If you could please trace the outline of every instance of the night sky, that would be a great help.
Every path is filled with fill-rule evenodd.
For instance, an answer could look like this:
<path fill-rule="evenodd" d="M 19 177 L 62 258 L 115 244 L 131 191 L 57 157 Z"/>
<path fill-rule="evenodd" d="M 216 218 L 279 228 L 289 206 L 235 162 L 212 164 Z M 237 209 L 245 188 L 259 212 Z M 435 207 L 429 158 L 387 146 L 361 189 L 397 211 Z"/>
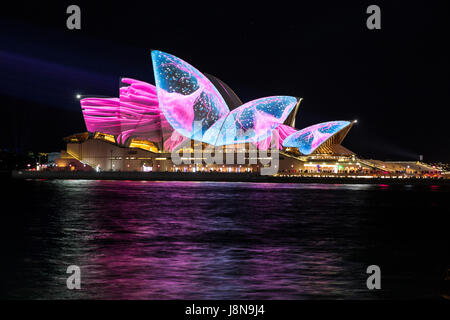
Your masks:
<path fill-rule="evenodd" d="M 57 151 L 64 147 L 63 137 L 74 133 L 86 131 L 76 93 L 91 96 L 117 96 L 120 77 L 132 77 L 155 84 L 149 50 L 156 49 L 173 54 L 190 63 L 201 71 L 214 75 L 228 84 L 244 102 L 271 95 L 290 95 L 304 98 L 295 123 L 298 129 L 323 121 L 358 119 L 358 123 L 350 132 L 343 144 L 362 157 L 395 160 L 416 160 L 421 153 L 427 161 L 450 160 L 449 136 L 450 122 L 445 114 L 449 103 L 449 73 L 448 24 L 450 13 L 448 1 L 390 1 L 395 3 L 364 1 L 350 5 L 349 1 L 319 2 L 314 6 L 312 1 L 293 1 L 289 4 L 279 1 L 259 2 L 243 7 L 244 2 L 210 1 L 205 5 L 192 1 L 196 5 L 180 5 L 170 1 L 135 3 L 129 1 L 97 3 L 76 1 L 61 1 L 57 4 L 44 4 L 36 0 L 31 4 L 3 5 L 0 14 L 0 55 L 2 124 L 0 128 L 0 148 L 16 151 Z M 81 6 L 82 29 L 74 31 L 66 28 L 66 9 L 71 3 Z M 368 30 L 366 26 L 366 9 L 371 3 L 381 6 L 382 30 Z"/>

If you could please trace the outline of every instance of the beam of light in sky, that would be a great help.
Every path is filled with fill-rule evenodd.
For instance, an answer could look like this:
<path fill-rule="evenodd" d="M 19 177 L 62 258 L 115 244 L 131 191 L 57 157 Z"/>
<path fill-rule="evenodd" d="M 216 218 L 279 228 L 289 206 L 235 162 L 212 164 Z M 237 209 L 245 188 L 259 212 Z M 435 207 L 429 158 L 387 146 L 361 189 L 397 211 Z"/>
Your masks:
<path fill-rule="evenodd" d="M 0 86 L 0 94 L 16 97 L 25 100 L 54 106 L 67 109 L 74 108 L 79 104 L 74 98 L 67 102 L 67 97 L 74 97 L 79 89 L 83 93 L 87 91 L 104 90 L 108 85 L 117 81 L 116 77 L 49 61 L 31 56 L 0 50 L 0 68 L 2 76 L 2 86 Z M 31 81 L 29 85 L 27 81 Z"/>

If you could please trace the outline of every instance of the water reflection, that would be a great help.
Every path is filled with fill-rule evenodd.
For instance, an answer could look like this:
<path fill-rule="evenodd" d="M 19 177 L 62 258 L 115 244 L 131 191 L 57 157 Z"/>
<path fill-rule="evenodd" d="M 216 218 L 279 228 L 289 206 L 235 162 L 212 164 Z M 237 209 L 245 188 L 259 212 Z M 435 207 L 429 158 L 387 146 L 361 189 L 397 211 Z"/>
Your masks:
<path fill-rule="evenodd" d="M 6 257 L 14 267 L 5 271 L 11 275 L 2 292 L 4 297 L 27 298 L 165 299 L 251 299 L 372 298 L 434 295 L 436 274 L 427 273 L 426 277 L 433 280 L 423 284 L 416 293 L 403 289 L 405 275 L 400 264 L 418 253 L 423 253 L 435 270 L 447 260 L 447 242 L 435 243 L 441 240 L 438 228 L 435 237 L 422 243 L 416 242 L 416 232 L 439 227 L 435 219 L 442 218 L 440 208 L 445 207 L 447 190 L 441 187 L 437 192 L 428 187 L 383 186 L 373 185 L 281 184 L 190 182 L 80 181 L 33 181 L 17 182 L 10 191 L 10 202 L 18 198 L 19 190 L 30 193 L 29 202 L 18 202 L 18 211 L 25 215 L 24 219 L 8 221 L 20 231 L 7 236 L 26 244 L 7 251 Z M 367 290 L 365 268 L 372 263 L 379 263 L 387 274 L 383 292 L 374 293 Z M 82 291 L 68 291 L 65 286 L 65 268 L 73 263 L 82 267 Z M 408 221 L 398 218 L 411 212 L 410 207 L 427 207 L 429 220 L 425 223 L 421 217 L 410 216 Z M 416 279 L 424 270 L 409 267 L 407 279 Z M 438 247 L 430 251 L 430 243 Z"/>

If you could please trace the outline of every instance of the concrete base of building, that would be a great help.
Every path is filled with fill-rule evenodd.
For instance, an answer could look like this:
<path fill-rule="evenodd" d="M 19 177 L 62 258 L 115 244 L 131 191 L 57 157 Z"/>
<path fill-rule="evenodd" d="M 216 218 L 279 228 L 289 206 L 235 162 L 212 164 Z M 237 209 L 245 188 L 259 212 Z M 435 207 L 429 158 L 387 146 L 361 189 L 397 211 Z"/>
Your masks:
<path fill-rule="evenodd" d="M 450 185 L 450 179 L 440 178 L 428 178 L 410 177 L 390 176 L 381 177 L 348 175 L 318 175 L 314 176 L 310 175 L 292 175 L 264 176 L 253 173 L 203 173 L 179 172 L 175 173 L 171 172 L 121 172 L 113 171 L 109 172 L 77 171 L 34 171 L 18 170 L 12 172 L 12 177 L 16 179 L 62 179 L 95 180 L 123 180 L 146 181 L 201 181 L 220 182 L 224 181 L 233 182 L 245 182 L 304 183 L 357 184 L 445 184 Z"/>

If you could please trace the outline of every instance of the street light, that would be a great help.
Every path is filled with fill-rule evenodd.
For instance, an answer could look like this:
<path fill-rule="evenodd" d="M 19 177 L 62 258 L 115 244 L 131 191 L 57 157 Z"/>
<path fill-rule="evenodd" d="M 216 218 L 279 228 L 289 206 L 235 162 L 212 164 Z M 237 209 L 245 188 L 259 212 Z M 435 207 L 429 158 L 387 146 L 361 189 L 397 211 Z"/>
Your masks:
<path fill-rule="evenodd" d="M 81 99 L 82 95 L 81 94 L 77 94 L 76 97 L 77 99 Z"/>

